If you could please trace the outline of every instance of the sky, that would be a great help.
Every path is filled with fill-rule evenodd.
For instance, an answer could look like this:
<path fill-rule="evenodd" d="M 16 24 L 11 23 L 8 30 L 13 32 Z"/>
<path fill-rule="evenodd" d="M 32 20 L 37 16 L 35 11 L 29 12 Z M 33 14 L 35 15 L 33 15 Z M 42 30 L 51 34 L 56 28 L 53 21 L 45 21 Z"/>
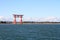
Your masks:
<path fill-rule="evenodd" d="M 60 0 L 0 0 L 0 16 L 6 17 L 6 20 L 8 18 L 10 20 L 14 19 L 13 18 L 13 14 L 17 14 L 21 15 L 19 14 L 25 15 L 23 17 L 25 20 L 29 20 L 29 18 L 35 18 L 33 19 L 40 18 L 45 18 L 46 19 L 52 17 L 53 17 L 54 20 L 54 17 L 60 18 Z M 46 17 L 47 17 L 48 18 L 46 18 Z M 27 18 L 28 19 L 26 19 L 26 18 Z M 42 19 L 42 20 L 43 20 L 44 19 Z"/>

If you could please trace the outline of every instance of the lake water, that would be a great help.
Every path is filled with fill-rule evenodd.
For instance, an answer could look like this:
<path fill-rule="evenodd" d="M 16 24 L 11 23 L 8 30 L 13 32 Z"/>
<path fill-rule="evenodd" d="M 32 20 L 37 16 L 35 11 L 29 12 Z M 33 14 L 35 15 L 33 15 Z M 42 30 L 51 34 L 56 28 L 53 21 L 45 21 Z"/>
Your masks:
<path fill-rule="evenodd" d="M 0 24 L 0 40 L 60 40 L 60 24 L 21 24 L 23 25 L 18 24 L 14 25 L 15 24 Z"/>

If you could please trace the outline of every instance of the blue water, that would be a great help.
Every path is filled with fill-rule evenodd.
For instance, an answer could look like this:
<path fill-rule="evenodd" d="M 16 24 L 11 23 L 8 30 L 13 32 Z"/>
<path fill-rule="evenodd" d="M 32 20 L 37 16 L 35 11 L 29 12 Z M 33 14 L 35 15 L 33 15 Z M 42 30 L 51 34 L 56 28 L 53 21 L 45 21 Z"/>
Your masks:
<path fill-rule="evenodd" d="M 0 40 L 60 40 L 60 24 L 21 24 L 23 25 L 18 24 L 14 25 L 15 24 L 0 24 Z"/>

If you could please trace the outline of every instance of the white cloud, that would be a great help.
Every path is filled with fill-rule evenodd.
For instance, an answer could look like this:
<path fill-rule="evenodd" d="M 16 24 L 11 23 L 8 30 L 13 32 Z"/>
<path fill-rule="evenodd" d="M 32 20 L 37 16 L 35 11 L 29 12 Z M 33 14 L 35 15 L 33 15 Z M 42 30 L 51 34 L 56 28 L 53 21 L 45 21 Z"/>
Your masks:
<path fill-rule="evenodd" d="M 4 17 L 2 16 L 0 16 L 0 19 Z"/>
<path fill-rule="evenodd" d="M 52 22 L 56 22 L 60 21 L 60 18 L 54 17 L 53 16 L 49 17 L 42 18 L 34 17 L 36 18 L 28 17 L 23 18 L 23 21 L 31 21 L 39 22 L 43 21 L 41 22 L 47 21 Z M 13 22 L 13 16 L 12 19 L 9 17 L 0 16 L 0 21 L 8 21 L 12 20 Z M 16 20 L 19 21 L 21 19 Z"/>
<path fill-rule="evenodd" d="M 50 16 L 52 17 L 41 18 L 40 21 L 47 21 L 52 22 L 59 21 L 60 19 L 56 17 Z"/>
<path fill-rule="evenodd" d="M 32 18 L 27 17 L 22 19 L 25 21 L 32 21 Z"/>
<path fill-rule="evenodd" d="M 0 16 L 0 21 L 9 21 L 10 19 L 8 17 Z"/>
<path fill-rule="evenodd" d="M 52 22 L 56 22 L 60 21 L 60 18 L 55 17 L 51 16 L 51 17 L 39 18 L 25 18 L 24 21 L 35 21 L 39 22 L 44 21 Z"/>
<path fill-rule="evenodd" d="M 2 21 L 4 17 L 2 16 L 0 16 L 0 21 Z"/>

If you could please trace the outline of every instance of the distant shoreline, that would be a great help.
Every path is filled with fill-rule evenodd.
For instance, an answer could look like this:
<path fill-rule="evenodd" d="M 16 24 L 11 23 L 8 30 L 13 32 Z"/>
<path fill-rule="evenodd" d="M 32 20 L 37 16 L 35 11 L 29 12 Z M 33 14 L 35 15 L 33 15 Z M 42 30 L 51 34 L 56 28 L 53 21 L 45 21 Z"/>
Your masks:
<path fill-rule="evenodd" d="M 23 22 L 23 24 L 60 24 L 60 22 L 37 22 L 25 21 L 27 22 Z M 13 24 L 13 22 L 11 22 L 1 21 L 0 24 Z M 18 24 L 19 24 L 19 22 L 15 22 Z"/>

